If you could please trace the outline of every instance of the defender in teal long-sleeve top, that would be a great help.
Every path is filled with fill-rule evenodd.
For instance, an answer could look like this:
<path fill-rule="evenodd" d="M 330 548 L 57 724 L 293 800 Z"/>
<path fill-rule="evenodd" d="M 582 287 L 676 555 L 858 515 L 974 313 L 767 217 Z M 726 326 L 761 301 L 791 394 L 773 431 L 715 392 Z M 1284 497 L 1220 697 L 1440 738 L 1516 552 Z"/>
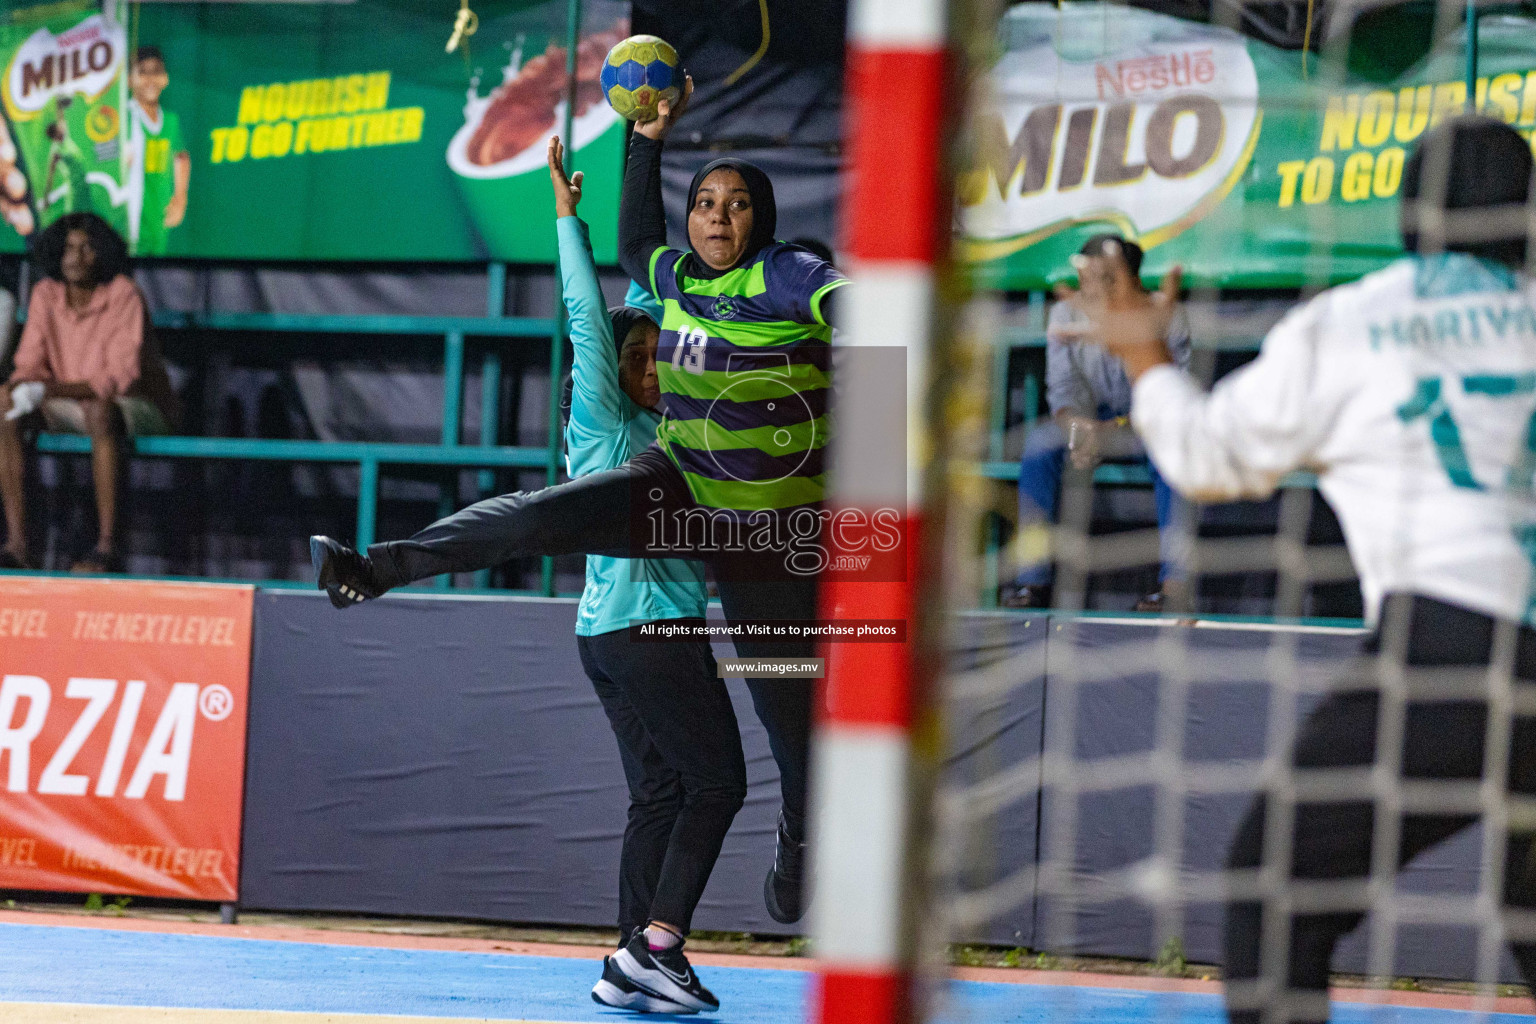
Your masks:
<path fill-rule="evenodd" d="M 654 443 L 661 416 L 657 410 L 637 404 L 620 386 L 621 363 L 645 360 L 644 342 L 615 339 L 596 273 L 586 224 L 574 215 L 559 217 L 557 225 L 563 294 L 569 317 L 573 362 L 569 417 L 565 431 L 567 471 L 572 478 L 619 467 Z M 626 628 L 632 624 L 682 618 L 703 618 L 707 601 L 702 562 L 680 559 L 628 559 L 589 554 L 576 628 L 577 635 L 589 636 Z M 660 306 L 643 288 L 632 283 L 625 303 L 654 326 L 660 320 Z"/>
<path fill-rule="evenodd" d="M 621 855 L 619 906 L 620 947 L 643 943 L 671 973 L 638 979 L 619 968 L 626 949 L 604 960 L 603 975 L 591 994 L 601 1004 L 647 1012 L 688 1013 L 718 1009 L 718 1001 L 697 979 L 681 949 L 728 828 L 746 795 L 745 767 L 736 717 L 707 640 L 646 641 L 631 634 L 630 626 L 673 619 L 702 624 L 707 599 L 701 562 L 678 559 L 629 559 L 590 555 L 576 628 L 579 653 L 615 734 L 631 796 Z M 620 468 L 655 442 L 661 398 L 655 364 L 661 310 L 647 292 L 632 283 L 625 306 L 605 310 L 585 224 L 575 217 L 582 175 L 565 178 L 558 139 L 553 139 L 548 156 L 556 201 L 562 288 L 574 354 L 566 432 L 568 473 L 574 478 Z"/>

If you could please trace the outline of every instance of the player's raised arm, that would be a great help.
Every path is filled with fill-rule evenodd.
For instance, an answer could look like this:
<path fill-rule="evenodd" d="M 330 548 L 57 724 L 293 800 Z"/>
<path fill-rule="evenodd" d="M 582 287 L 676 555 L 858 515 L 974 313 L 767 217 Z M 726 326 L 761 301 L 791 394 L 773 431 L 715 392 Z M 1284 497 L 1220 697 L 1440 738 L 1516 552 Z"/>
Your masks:
<path fill-rule="evenodd" d="M 1166 360 L 1135 374 L 1131 420 L 1164 478 L 1186 497 L 1209 502 L 1268 497 L 1286 474 L 1309 464 L 1333 417 L 1324 390 L 1318 386 L 1316 334 L 1323 311 L 1311 305 L 1293 313 L 1270 333 L 1258 358 L 1221 381 L 1209 394 L 1189 374 Z"/>
<path fill-rule="evenodd" d="M 570 394 L 570 424 L 567 428 L 568 440 L 572 429 L 605 432 L 622 428 L 627 410 L 620 379 L 611 322 L 603 297 L 592 252 L 587 226 L 576 214 L 582 194 L 583 171 L 568 177 L 564 168 L 564 147 L 558 135 L 550 139 L 547 155 L 554 197 L 562 297 L 567 311 L 573 358 Z"/>
<path fill-rule="evenodd" d="M 683 94 L 674 106 L 665 97 L 659 101 L 657 118 L 636 125 L 632 136 L 621 196 L 618 230 L 618 258 L 620 266 L 631 279 L 642 283 L 654 294 L 657 286 L 651 276 L 652 257 L 657 250 L 666 246 L 666 227 L 661 184 L 661 159 L 662 141 L 674 122 L 685 110 L 693 89 L 690 75 L 685 81 Z"/>

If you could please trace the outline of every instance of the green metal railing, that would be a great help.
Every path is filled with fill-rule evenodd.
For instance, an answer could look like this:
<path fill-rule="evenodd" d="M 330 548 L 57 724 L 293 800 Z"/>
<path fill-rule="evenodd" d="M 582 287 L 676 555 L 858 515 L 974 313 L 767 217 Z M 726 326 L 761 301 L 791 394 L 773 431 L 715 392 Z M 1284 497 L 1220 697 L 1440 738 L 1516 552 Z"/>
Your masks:
<path fill-rule="evenodd" d="M 360 547 L 376 537 L 381 467 L 388 465 L 477 468 L 476 487 L 482 497 L 496 488 L 495 469 L 543 470 L 547 485 L 558 480 L 560 440 L 559 387 L 566 335 L 565 313 L 557 287 L 553 316 L 541 318 L 505 316 L 506 264 L 488 263 L 486 317 L 383 315 L 320 315 L 277 313 L 157 313 L 155 324 L 172 329 L 420 336 L 442 336 L 444 387 L 441 439 L 438 445 L 191 437 L 144 437 L 133 441 L 135 455 L 162 458 L 236 459 L 353 464 L 359 466 L 359 491 L 355 538 Z M 498 446 L 503 353 L 495 341 L 549 339 L 550 395 L 546 446 Z M 987 459 L 976 467 L 983 476 L 1003 483 L 1018 480 L 1018 462 L 1005 459 L 1007 432 L 1011 413 L 1009 364 L 1012 351 L 1045 347 L 1046 296 L 1038 292 L 1028 295 L 1025 322 L 1004 332 L 995 346 Z M 478 445 L 468 446 L 461 443 L 466 345 L 469 338 L 486 339 L 480 361 L 481 385 Z M 576 47 L 581 17 L 581 0 L 567 0 L 566 51 L 571 89 L 563 128 L 568 172 L 573 171 L 572 120 Z M 1102 486 L 1150 487 L 1151 475 L 1144 466 L 1107 464 L 1096 468 L 1093 481 Z M 1044 413 L 1044 387 L 1036 372 L 1023 374 L 1019 412 L 1027 429 Z M 1468 97 L 1475 95 L 1478 59 L 1478 6 L 1469 0 L 1465 15 L 1467 38 L 1465 69 Z M 39 438 L 39 451 L 56 454 L 84 454 L 91 450 L 88 436 L 45 434 Z M 985 572 L 994 593 L 1000 564 L 1000 530 L 994 526 Z M 1236 351 L 1257 349 L 1258 338 L 1233 337 L 1207 342 L 1205 347 Z M 553 559 L 542 564 L 540 593 L 554 595 Z M 1314 475 L 1295 472 L 1284 479 L 1283 487 L 1315 487 Z M 457 495 L 444 488 L 439 504 L 442 515 L 452 511 Z M 489 587 L 489 571 L 474 576 L 476 588 Z M 445 575 L 434 580 L 438 587 L 452 586 Z"/>
<path fill-rule="evenodd" d="M 154 315 L 155 325 L 162 328 L 345 335 L 441 336 L 443 357 L 443 412 L 440 443 L 423 444 L 169 436 L 136 438 L 133 453 L 142 457 L 255 460 L 355 464 L 360 468 L 355 541 L 360 547 L 376 540 L 380 470 L 386 465 L 480 468 L 476 484 L 482 497 L 495 488 L 495 469 L 546 470 L 558 465 L 558 379 L 551 381 L 551 416 L 557 426 L 548 448 L 497 445 L 502 379 L 502 353 L 496 342 L 551 338 L 552 360 L 562 357 L 563 322 L 557 318 L 511 317 L 504 316 L 506 266 L 492 262 L 487 269 L 487 317 L 384 315 L 322 315 L 289 313 L 161 312 Z M 479 443 L 469 447 L 460 442 L 464 402 L 466 342 L 471 338 L 487 340 L 481 359 Z M 38 450 L 52 454 L 88 454 L 91 448 L 89 436 L 45 433 L 38 438 Z M 441 511 L 451 512 L 457 495 L 444 486 Z M 543 575 L 543 593 L 553 595 L 553 574 L 547 567 Z M 476 574 L 477 587 L 489 586 L 489 572 Z M 442 575 L 433 582 L 438 587 L 451 586 L 451 578 Z"/>
<path fill-rule="evenodd" d="M 360 468 L 355 540 L 361 547 L 376 540 L 381 470 L 385 465 L 479 469 L 476 484 L 481 497 L 493 492 L 496 469 L 544 470 L 547 484 L 558 480 L 559 440 L 558 377 L 565 335 L 564 318 L 505 317 L 506 265 L 494 262 L 487 267 L 487 316 L 325 315 L 282 313 L 159 312 L 154 318 L 157 327 L 180 329 L 442 337 L 443 361 L 443 417 L 439 444 L 195 437 L 145 437 L 135 439 L 133 451 L 139 457 L 250 460 L 355 464 Z M 552 377 L 548 437 L 546 446 L 505 446 L 497 444 L 502 377 L 502 342 L 549 339 Z M 988 460 L 976 467 L 982 475 L 1004 483 L 1018 480 L 1018 462 L 1004 459 L 1005 439 L 1010 412 L 1008 364 L 1012 351 L 1044 348 L 1045 303 L 1043 293 L 1028 297 L 1026 323 L 1003 332 L 996 347 Z M 483 339 L 478 444 L 461 443 L 467 340 Z M 1097 467 L 1094 483 L 1105 486 L 1150 487 L 1150 473 L 1142 466 L 1108 464 Z M 91 439 L 82 435 L 45 434 L 39 437 L 38 450 L 52 454 L 87 454 Z M 1022 382 L 1022 415 L 1027 427 L 1042 415 L 1043 387 L 1036 374 L 1026 373 Z M 545 559 L 538 593 L 554 595 L 553 560 Z M 1256 338 L 1219 339 L 1215 347 L 1233 350 L 1257 348 Z M 996 530 L 988 554 L 988 578 L 997 576 L 1000 553 Z M 456 495 L 445 486 L 438 511 L 445 515 L 454 510 Z M 1312 486 L 1310 474 L 1294 474 L 1285 486 Z M 489 588 L 489 571 L 474 576 L 475 588 Z M 433 585 L 451 587 L 451 578 L 439 576 Z"/>
<path fill-rule="evenodd" d="M 546 464 L 546 450 L 538 447 L 472 447 L 374 442 L 351 442 L 164 436 L 134 438 L 134 454 L 145 457 L 254 460 L 356 464 L 361 468 L 355 538 L 359 548 L 376 540 L 379 473 L 383 465 L 540 469 Z M 38 440 L 38 450 L 52 454 L 87 454 L 92 449 L 89 436 L 68 434 L 42 434 Z"/>

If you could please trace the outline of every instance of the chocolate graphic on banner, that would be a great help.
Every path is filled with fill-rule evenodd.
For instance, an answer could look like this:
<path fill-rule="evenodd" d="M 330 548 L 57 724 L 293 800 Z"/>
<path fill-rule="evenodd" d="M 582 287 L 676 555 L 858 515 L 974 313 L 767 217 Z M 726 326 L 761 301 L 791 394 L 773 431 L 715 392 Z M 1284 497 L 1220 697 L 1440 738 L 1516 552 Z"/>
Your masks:
<path fill-rule="evenodd" d="M 464 108 L 464 124 L 448 145 L 447 160 L 479 230 L 493 251 L 527 249 L 530 234 L 548 235 L 547 224 L 526 216 L 527 203 L 547 204 L 546 142 L 564 120 L 569 79 L 565 46 L 551 38 L 543 51 L 531 57 L 525 53 L 526 35 L 509 41 L 507 62 L 501 70 L 501 81 L 485 96 L 480 95 L 478 77 L 469 87 Z M 622 139 L 622 120 L 602 98 L 599 76 L 606 52 L 630 32 L 626 6 L 609 2 L 584 5 L 584 20 L 576 54 L 576 93 L 571 148 L 578 165 L 583 165 L 584 152 L 598 140 Z M 616 185 L 618 162 L 606 164 L 612 171 L 589 179 L 602 190 Z M 594 232 L 599 259 L 614 258 L 607 254 L 610 234 Z M 582 208 L 586 217 L 591 203 Z"/>

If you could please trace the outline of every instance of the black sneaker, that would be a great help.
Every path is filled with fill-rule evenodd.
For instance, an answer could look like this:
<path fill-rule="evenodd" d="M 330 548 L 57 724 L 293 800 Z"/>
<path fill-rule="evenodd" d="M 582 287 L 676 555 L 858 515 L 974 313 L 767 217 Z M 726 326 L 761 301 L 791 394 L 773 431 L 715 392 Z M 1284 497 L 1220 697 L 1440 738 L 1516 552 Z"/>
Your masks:
<path fill-rule="evenodd" d="M 312 564 L 316 572 L 318 588 L 326 591 L 334 608 L 343 609 L 369 599 L 378 598 L 387 588 L 379 588 L 374 580 L 372 563 L 367 557 L 329 537 L 317 535 L 310 537 L 310 549 Z"/>
<path fill-rule="evenodd" d="M 650 950 L 644 931 L 634 936 L 628 945 L 611 957 L 613 966 L 638 988 L 649 994 L 681 1005 L 691 1012 L 719 1010 L 719 1000 L 701 984 L 684 953 L 682 942 L 663 950 Z"/>
<path fill-rule="evenodd" d="M 767 910 L 775 921 L 786 924 L 797 922 L 803 915 L 803 882 L 805 843 L 792 841 L 787 834 L 781 812 L 776 837 L 776 848 L 774 862 L 765 879 L 764 897 Z"/>
<path fill-rule="evenodd" d="M 689 1007 L 651 994 L 643 990 L 623 974 L 613 963 L 613 958 L 604 956 L 602 977 L 592 990 L 592 1000 L 602 1005 L 645 1013 L 691 1014 L 697 1011 Z"/>

